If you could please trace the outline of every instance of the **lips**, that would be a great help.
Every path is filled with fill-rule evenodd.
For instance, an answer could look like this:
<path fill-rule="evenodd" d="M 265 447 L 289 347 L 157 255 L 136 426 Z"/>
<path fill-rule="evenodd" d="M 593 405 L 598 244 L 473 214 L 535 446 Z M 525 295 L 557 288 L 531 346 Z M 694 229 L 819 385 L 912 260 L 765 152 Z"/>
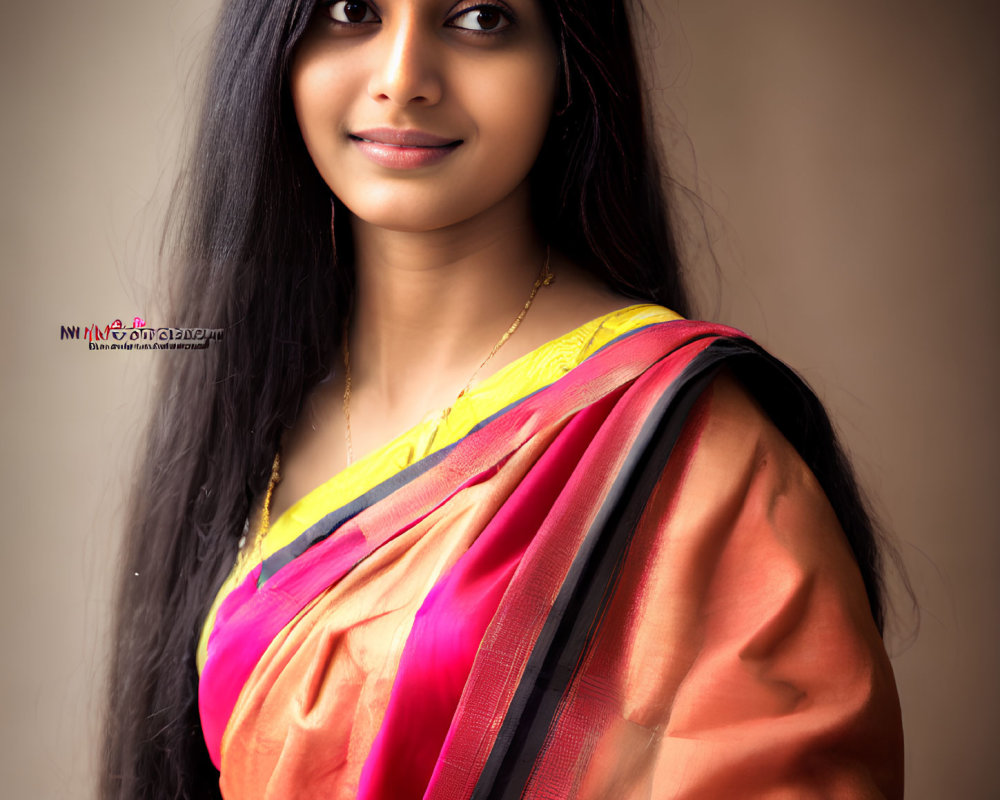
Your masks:
<path fill-rule="evenodd" d="M 411 169 L 432 165 L 444 160 L 462 144 L 462 139 L 452 139 L 423 131 L 412 129 L 378 128 L 358 131 L 349 134 L 349 138 L 366 157 L 377 165 L 391 169 Z"/>
<path fill-rule="evenodd" d="M 355 131 L 349 135 L 353 139 L 374 144 L 401 147 L 442 147 L 457 146 L 463 140 L 444 137 L 415 129 L 377 128 L 367 130 Z"/>

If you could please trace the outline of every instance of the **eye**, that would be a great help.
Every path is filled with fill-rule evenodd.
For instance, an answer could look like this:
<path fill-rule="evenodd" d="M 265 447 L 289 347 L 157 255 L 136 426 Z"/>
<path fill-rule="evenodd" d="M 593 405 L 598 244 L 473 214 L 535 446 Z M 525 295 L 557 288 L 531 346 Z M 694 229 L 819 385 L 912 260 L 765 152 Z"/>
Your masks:
<path fill-rule="evenodd" d="M 330 18 L 336 22 L 347 24 L 356 24 L 377 22 L 379 19 L 372 9 L 370 5 L 362 0 L 335 0 L 335 2 L 325 4 Z"/>
<path fill-rule="evenodd" d="M 479 5 L 458 14 L 449 20 L 450 26 L 475 32 L 496 32 L 507 28 L 511 23 L 510 17 L 503 9 L 494 5 Z"/>

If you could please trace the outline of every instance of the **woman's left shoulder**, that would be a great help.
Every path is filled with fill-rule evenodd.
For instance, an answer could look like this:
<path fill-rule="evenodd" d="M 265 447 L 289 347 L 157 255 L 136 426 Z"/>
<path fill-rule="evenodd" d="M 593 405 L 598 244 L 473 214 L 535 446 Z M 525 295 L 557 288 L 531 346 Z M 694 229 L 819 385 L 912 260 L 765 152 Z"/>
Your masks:
<path fill-rule="evenodd" d="M 713 377 L 689 413 L 652 507 L 670 510 L 649 522 L 664 528 L 667 547 L 656 572 L 657 583 L 668 587 L 667 597 L 697 598 L 697 609 L 670 645 L 671 656 L 689 664 L 676 696 L 663 747 L 664 754 L 690 753 L 693 738 L 704 756 L 705 773 L 690 768 L 683 779 L 692 786 L 714 786 L 714 796 L 762 795 L 781 787 L 794 796 L 898 797 L 902 795 L 902 737 L 899 705 L 890 663 L 869 606 L 864 581 L 838 516 L 816 476 L 755 397 L 733 373 L 724 368 Z"/>

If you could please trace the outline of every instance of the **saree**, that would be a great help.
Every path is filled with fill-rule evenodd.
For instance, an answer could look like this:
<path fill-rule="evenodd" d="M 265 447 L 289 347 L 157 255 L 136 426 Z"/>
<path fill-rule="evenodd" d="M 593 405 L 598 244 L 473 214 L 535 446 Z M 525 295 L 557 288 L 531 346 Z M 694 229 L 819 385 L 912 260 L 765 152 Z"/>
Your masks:
<path fill-rule="evenodd" d="M 261 562 L 229 578 L 205 624 L 199 690 L 202 729 L 226 799 L 273 798 L 537 798 L 902 797 L 902 733 L 894 680 L 854 557 L 827 494 L 829 432 L 815 423 L 818 401 L 790 371 L 732 328 L 683 320 L 656 306 L 634 306 L 593 322 L 509 365 L 472 391 L 450 419 L 414 430 L 315 490 L 273 524 Z"/>

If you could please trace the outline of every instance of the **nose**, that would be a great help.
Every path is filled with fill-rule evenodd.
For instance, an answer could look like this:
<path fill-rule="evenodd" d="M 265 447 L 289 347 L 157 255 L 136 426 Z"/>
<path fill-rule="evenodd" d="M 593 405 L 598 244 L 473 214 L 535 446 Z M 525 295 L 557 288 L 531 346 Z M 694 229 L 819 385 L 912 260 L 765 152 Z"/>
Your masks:
<path fill-rule="evenodd" d="M 424 28 L 415 13 L 401 11 L 394 20 L 383 20 L 380 36 L 385 45 L 379 53 L 380 62 L 375 65 L 368 87 L 370 96 L 379 101 L 392 103 L 401 107 L 411 104 L 432 105 L 440 102 L 443 88 L 435 46 L 435 31 Z"/>

